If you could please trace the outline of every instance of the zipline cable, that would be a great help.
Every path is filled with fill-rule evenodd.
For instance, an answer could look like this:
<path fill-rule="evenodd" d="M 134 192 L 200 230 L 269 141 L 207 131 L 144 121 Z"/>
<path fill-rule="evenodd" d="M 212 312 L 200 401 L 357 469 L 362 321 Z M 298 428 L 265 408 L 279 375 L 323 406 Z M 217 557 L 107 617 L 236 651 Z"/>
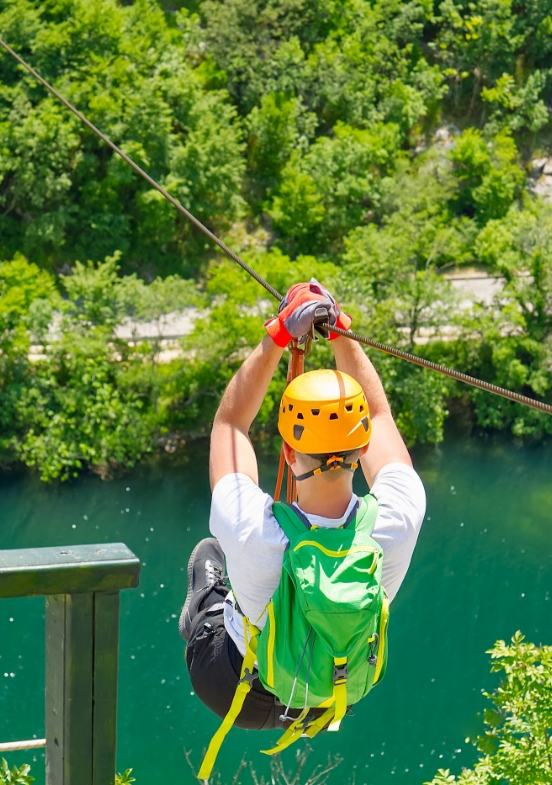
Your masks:
<path fill-rule="evenodd" d="M 491 393 L 495 394 L 545 413 L 552 415 L 552 406 L 540 401 L 503 388 L 441 365 L 363 337 L 353 332 L 343 330 L 335 326 L 323 325 L 323 327 L 367 346 L 377 349 L 400 359 L 406 360 L 421 367 L 428 369 Z"/>
<path fill-rule="evenodd" d="M 76 116 L 155 189 L 159 192 L 180 212 L 209 238 L 225 253 L 279 301 L 283 299 L 282 295 L 275 289 L 191 213 L 176 199 L 172 196 L 90 121 L 7 44 L 0 37 L 0 45 L 12 56 L 35 78 Z M 476 378 L 375 341 L 363 337 L 351 331 L 347 331 L 327 325 L 321 326 L 367 346 L 470 385 L 545 413 L 552 415 L 552 406 L 545 403 L 508 390 Z"/>

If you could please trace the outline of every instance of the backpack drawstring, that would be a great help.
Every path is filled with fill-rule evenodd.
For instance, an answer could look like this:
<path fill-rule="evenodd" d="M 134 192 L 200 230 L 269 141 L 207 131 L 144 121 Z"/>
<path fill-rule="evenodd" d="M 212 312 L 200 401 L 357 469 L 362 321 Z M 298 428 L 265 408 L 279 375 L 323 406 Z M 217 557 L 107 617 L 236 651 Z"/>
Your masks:
<path fill-rule="evenodd" d="M 288 715 L 295 692 L 301 667 L 304 659 L 311 634 L 314 628 L 310 627 L 296 670 L 291 692 L 288 703 L 283 714 L 279 718 L 282 723 L 289 719 L 294 720 L 294 719 Z M 308 676 L 310 673 L 310 659 L 309 659 L 307 675 L 307 685 L 306 689 L 308 693 Z M 312 651 L 313 647 L 311 645 L 310 658 L 312 658 Z"/>

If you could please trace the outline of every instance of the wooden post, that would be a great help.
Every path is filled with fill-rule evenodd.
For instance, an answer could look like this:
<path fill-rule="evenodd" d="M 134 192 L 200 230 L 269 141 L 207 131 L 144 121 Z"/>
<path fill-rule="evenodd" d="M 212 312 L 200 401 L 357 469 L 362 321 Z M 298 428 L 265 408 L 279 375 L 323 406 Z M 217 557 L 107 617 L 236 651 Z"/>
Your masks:
<path fill-rule="evenodd" d="M 79 595 L 54 595 L 47 598 L 46 627 L 46 785 L 112 785 L 115 777 L 119 611 L 119 592 L 111 593 L 90 593 Z"/>
<path fill-rule="evenodd" d="M 140 561 L 124 544 L 109 544 L 9 551 L 0 551 L 0 598 L 39 595 L 46 595 L 46 785 L 113 785 L 115 777 L 116 754 L 117 677 L 119 632 L 119 589 L 137 587 L 139 581 Z"/>
<path fill-rule="evenodd" d="M 114 782 L 116 759 L 117 682 L 118 672 L 119 628 L 119 592 L 114 593 L 95 593 L 94 598 L 94 657 L 93 690 L 94 711 L 93 716 L 93 744 L 92 755 L 93 773 L 92 784 L 97 785 Z"/>
<path fill-rule="evenodd" d="M 88 593 L 79 595 L 55 595 L 47 598 L 46 611 L 46 777 L 47 785 L 67 785 L 78 782 L 84 785 L 92 785 L 93 707 L 93 645 L 94 639 L 93 594 Z M 106 781 L 111 785 L 112 779 Z"/>

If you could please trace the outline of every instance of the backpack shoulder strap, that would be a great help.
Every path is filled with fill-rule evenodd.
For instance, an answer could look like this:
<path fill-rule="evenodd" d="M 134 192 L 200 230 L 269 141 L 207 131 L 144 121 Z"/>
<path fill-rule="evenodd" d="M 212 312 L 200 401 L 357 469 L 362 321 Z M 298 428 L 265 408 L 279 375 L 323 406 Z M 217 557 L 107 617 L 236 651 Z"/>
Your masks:
<path fill-rule="evenodd" d="M 376 498 L 372 494 L 368 494 L 360 500 L 360 504 L 356 518 L 355 525 L 355 529 L 371 536 L 377 518 L 378 510 L 378 503 Z"/>
<path fill-rule="evenodd" d="M 311 527 L 308 518 L 292 505 L 284 502 L 273 502 L 272 511 L 277 521 L 289 539 L 297 535 L 304 535 Z M 378 503 L 374 495 L 368 494 L 360 500 L 357 508 L 346 523 L 347 528 L 352 522 L 355 529 L 370 535 L 376 522 L 378 510 Z"/>
<path fill-rule="evenodd" d="M 311 527 L 311 526 L 306 516 L 300 514 L 298 510 L 290 504 L 282 502 L 273 502 L 272 511 L 277 521 L 289 539 L 298 535 L 304 535 Z"/>

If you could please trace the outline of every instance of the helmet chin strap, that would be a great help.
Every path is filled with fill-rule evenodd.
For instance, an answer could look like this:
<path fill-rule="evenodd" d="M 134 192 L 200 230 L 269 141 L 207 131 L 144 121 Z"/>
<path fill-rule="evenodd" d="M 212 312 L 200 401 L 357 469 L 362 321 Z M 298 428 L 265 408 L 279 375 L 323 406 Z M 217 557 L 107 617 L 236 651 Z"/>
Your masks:
<path fill-rule="evenodd" d="M 358 468 L 358 462 L 346 463 L 343 457 L 335 454 L 333 454 L 327 458 L 327 460 L 322 459 L 320 467 L 300 475 L 295 475 L 295 480 L 300 481 L 304 480 L 312 476 L 316 476 L 328 471 L 343 469 L 353 472 Z M 313 457 L 319 458 L 319 456 L 310 456 Z"/>

